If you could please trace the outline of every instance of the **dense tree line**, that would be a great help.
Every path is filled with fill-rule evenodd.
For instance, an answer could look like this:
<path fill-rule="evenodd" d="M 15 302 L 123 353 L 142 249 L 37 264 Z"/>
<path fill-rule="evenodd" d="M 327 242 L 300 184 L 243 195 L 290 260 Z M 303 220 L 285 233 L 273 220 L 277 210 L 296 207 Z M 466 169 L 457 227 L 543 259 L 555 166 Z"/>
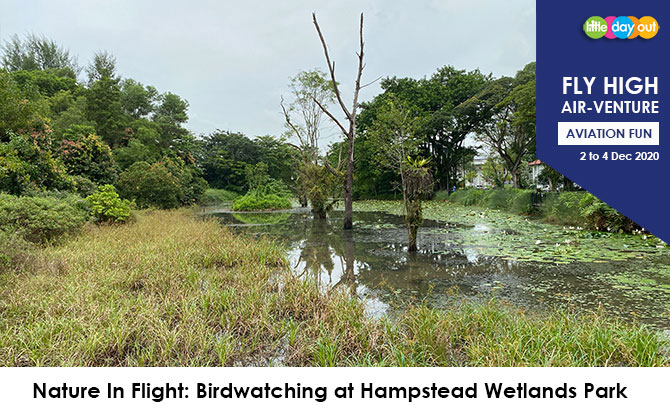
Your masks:
<path fill-rule="evenodd" d="M 68 51 L 47 38 L 31 35 L 21 38 L 14 36 L 2 48 L 0 79 L 0 191 L 20 195 L 43 190 L 67 190 L 89 195 L 97 185 L 113 184 L 124 197 L 135 200 L 138 206 L 173 207 L 196 202 L 208 186 L 243 193 L 249 190 L 248 172 L 263 162 L 269 179 L 280 182 L 301 199 L 326 208 L 328 199 L 341 199 L 344 170 L 342 160 L 348 156 L 348 138 L 332 146 L 322 158 L 318 145 L 319 122 L 324 106 L 334 101 L 333 82 L 325 73 L 315 71 L 301 72 L 291 83 L 291 98 L 284 108 L 289 139 L 298 140 L 297 145 L 269 136 L 250 138 L 242 133 L 218 130 L 198 138 L 184 126 L 188 119 L 188 102 L 172 92 L 160 92 L 154 87 L 119 75 L 114 56 L 100 51 L 84 69 Z M 458 185 L 477 151 L 483 146 L 496 157 L 488 164 L 500 167 L 493 170 L 522 187 L 522 166 L 535 157 L 535 66 L 532 62 L 512 77 L 495 78 L 477 71 L 464 71 L 447 65 L 424 79 L 389 77 L 381 81 L 382 93 L 360 105 L 356 120 L 354 195 L 358 198 L 383 197 L 401 193 L 401 172 L 378 161 L 387 140 L 380 139 L 380 122 L 397 118 L 389 108 L 401 109 L 413 155 L 428 160 L 436 191 Z M 467 137 L 474 137 L 474 145 L 465 145 Z"/>
<path fill-rule="evenodd" d="M 398 172 L 375 161 L 375 155 L 379 153 L 379 140 L 374 139 L 377 123 L 388 116 L 389 102 L 406 109 L 407 126 L 422 156 L 431 160 L 436 189 L 450 189 L 463 180 L 463 171 L 482 147 L 489 152 L 500 155 L 505 161 L 510 172 L 515 172 L 518 177 L 522 159 L 530 161 L 535 157 L 535 64 L 528 65 L 513 78 L 505 77 L 496 79 L 477 70 L 471 71 L 459 70 L 450 66 L 441 67 L 430 77 L 420 79 L 391 77 L 381 80 L 382 93 L 363 105 L 358 120 L 359 138 L 356 144 L 356 172 L 355 191 L 358 198 L 387 196 L 396 193 L 399 187 L 400 179 Z M 465 142 L 471 136 L 477 144 L 468 146 Z M 487 139 L 493 135 L 496 139 Z"/>
<path fill-rule="evenodd" d="M 115 184 L 124 196 L 134 199 L 139 206 L 174 207 L 196 201 L 207 186 L 200 173 L 193 156 L 196 143 L 193 135 L 182 126 L 188 119 L 186 101 L 171 92 L 160 93 L 153 87 L 144 85 L 130 78 L 123 79 L 117 72 L 115 57 L 105 52 L 98 52 L 86 69 L 86 82 L 78 79 L 79 66 L 74 58 L 64 49 L 48 39 L 31 35 L 22 40 L 16 36 L 4 45 L 2 60 L 4 67 L 0 72 L 0 93 L 3 102 L 0 118 L 0 190 L 17 195 L 29 194 L 45 190 L 75 191 L 85 195 L 90 194 L 97 185 Z"/>
<path fill-rule="evenodd" d="M 243 134 L 223 131 L 216 131 L 200 138 L 196 156 L 205 178 L 212 187 L 231 190 L 239 193 L 249 190 L 249 184 L 247 178 L 248 169 L 260 163 L 264 163 L 267 167 L 267 171 L 270 178 L 281 181 L 290 188 L 294 189 L 297 173 L 297 162 L 299 158 L 299 153 L 295 148 L 284 141 L 270 136 L 262 136 L 251 139 Z"/>
<path fill-rule="evenodd" d="M 75 58 L 65 49 L 48 38 L 28 34 L 24 39 L 15 36 L 2 47 L 0 78 L 0 191 L 16 195 L 34 194 L 47 190 L 77 192 L 85 196 L 93 192 L 98 185 L 113 184 L 125 198 L 134 200 L 139 207 L 155 206 L 169 208 L 196 202 L 208 186 L 230 189 L 239 192 L 246 190 L 245 170 L 261 162 L 265 163 L 272 177 L 289 185 L 295 181 L 294 149 L 282 141 L 266 136 L 250 139 L 242 134 L 217 131 L 205 137 L 195 137 L 184 125 L 188 120 L 188 102 L 172 92 L 161 93 L 154 87 L 120 75 L 114 57 L 106 52 L 97 52 L 83 74 Z"/>

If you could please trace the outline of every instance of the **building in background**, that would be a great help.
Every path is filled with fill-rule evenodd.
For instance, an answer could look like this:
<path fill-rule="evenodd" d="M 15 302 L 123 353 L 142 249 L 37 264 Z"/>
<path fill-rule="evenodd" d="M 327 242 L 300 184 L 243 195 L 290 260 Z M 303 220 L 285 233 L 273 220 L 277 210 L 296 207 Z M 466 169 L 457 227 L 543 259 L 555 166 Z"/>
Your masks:
<path fill-rule="evenodd" d="M 474 157 L 473 162 L 471 168 L 474 174 L 472 174 L 469 176 L 466 175 L 465 186 L 468 187 L 484 188 L 488 186 L 488 181 L 484 178 L 482 173 L 482 169 L 488 157 L 487 155 L 478 155 Z"/>
<path fill-rule="evenodd" d="M 527 164 L 530 167 L 530 171 L 529 175 L 530 183 L 533 187 L 540 187 L 539 178 L 540 175 L 544 169 L 545 165 L 541 162 L 542 161 L 538 159 Z"/>

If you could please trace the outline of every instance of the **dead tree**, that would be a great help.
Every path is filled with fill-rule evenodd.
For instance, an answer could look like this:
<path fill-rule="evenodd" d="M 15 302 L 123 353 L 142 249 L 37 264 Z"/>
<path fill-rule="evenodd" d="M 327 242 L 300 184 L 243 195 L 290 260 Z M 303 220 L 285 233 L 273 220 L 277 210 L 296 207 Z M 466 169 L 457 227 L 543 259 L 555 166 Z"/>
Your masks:
<path fill-rule="evenodd" d="M 322 103 L 315 99 L 314 100 L 319 107 L 339 128 L 346 138 L 348 146 L 347 150 L 346 169 L 344 181 L 344 197 L 345 211 L 343 229 L 351 229 L 353 225 L 353 185 L 354 163 L 354 148 L 356 129 L 356 118 L 358 107 L 359 90 L 365 86 L 361 86 L 361 78 L 364 67 L 363 58 L 364 54 L 363 29 L 363 12 L 360 16 L 360 25 L 359 29 L 360 49 L 357 53 L 358 59 L 358 67 L 353 96 L 353 101 L 351 109 L 346 106 L 342 98 L 335 75 L 335 62 L 331 61 L 326 43 L 317 21 L 315 13 L 313 13 L 313 23 L 316 29 L 323 48 L 324 53 L 334 90 L 336 99 L 348 122 L 348 129 L 330 112 L 326 108 Z"/>

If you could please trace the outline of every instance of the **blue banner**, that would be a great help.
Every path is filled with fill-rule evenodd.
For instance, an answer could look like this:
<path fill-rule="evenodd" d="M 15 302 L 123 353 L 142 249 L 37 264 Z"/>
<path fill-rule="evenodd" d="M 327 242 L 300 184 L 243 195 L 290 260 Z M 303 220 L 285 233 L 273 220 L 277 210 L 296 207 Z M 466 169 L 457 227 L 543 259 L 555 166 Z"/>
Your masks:
<path fill-rule="evenodd" d="M 666 33 L 663 26 L 670 20 L 670 1 L 570 0 L 561 2 L 537 1 L 537 154 L 542 161 L 665 241 L 670 241 L 670 223 L 668 219 L 668 170 L 670 155 L 668 111 L 669 95 L 665 82 L 669 79 L 670 34 Z"/>

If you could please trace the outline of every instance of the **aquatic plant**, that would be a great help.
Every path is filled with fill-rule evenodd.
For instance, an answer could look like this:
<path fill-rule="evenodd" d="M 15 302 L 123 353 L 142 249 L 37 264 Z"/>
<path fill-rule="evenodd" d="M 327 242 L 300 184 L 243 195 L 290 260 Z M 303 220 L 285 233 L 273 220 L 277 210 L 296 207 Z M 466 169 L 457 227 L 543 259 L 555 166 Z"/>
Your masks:
<path fill-rule="evenodd" d="M 530 215 L 540 218 L 550 223 L 572 226 L 578 226 L 594 230 L 615 232 L 619 231 L 630 232 L 641 229 L 638 225 L 588 192 L 568 192 L 552 193 L 537 196 L 543 201 L 538 207 L 533 204 L 532 195 L 535 191 L 526 189 L 498 188 L 489 190 L 479 189 L 461 189 L 448 196 L 448 201 L 464 206 L 477 206 L 486 208 L 497 209 L 517 214 Z"/>
<path fill-rule="evenodd" d="M 423 204 L 423 218 L 467 226 L 458 232 L 462 239 L 462 244 L 472 249 L 482 256 L 493 256 L 519 262 L 530 261 L 544 263 L 597 262 L 608 261 L 622 261 L 668 255 L 667 245 L 652 235 L 636 233 L 628 234 L 619 234 L 593 231 L 573 226 L 559 226 L 544 223 L 540 220 L 492 209 L 473 207 L 465 207 L 452 203 L 429 201 Z M 402 215 L 403 208 L 401 203 L 393 201 L 361 201 L 356 203 L 356 209 L 360 211 L 376 211 Z M 474 225 L 482 225 L 496 231 L 481 231 Z M 453 233 L 454 230 L 445 226 L 442 231 L 446 234 Z"/>
<path fill-rule="evenodd" d="M 289 199 L 280 195 L 274 194 L 269 194 L 256 191 L 251 191 L 246 194 L 235 199 L 232 208 L 237 211 L 254 211 L 269 210 L 288 209 L 292 206 Z"/>
<path fill-rule="evenodd" d="M 429 160 L 424 158 L 418 157 L 414 158 L 408 157 L 402 172 L 402 181 L 405 215 L 405 220 L 408 230 L 408 251 L 417 251 L 417 233 L 419 228 L 423 222 L 422 209 L 422 201 L 432 193 L 433 181 L 431 170 L 428 166 Z"/>
<path fill-rule="evenodd" d="M 363 302 L 346 289 L 325 289 L 312 278 L 298 279 L 290 273 L 280 247 L 265 238 L 253 239 L 234 234 L 213 219 L 202 220 L 185 211 L 157 211 L 140 213 L 136 222 L 122 227 L 91 227 L 64 244 L 40 249 L 31 272 L 11 271 L 0 280 L 0 366 L 192 366 L 249 365 L 410 366 L 647 366 L 668 365 L 667 342 L 645 326 L 623 324 L 600 313 L 577 314 L 563 310 L 537 314 L 512 307 L 498 300 L 459 303 L 439 311 L 420 303 L 394 315 L 374 320 L 367 316 Z M 402 204 L 395 202 L 395 210 L 402 210 Z"/>

